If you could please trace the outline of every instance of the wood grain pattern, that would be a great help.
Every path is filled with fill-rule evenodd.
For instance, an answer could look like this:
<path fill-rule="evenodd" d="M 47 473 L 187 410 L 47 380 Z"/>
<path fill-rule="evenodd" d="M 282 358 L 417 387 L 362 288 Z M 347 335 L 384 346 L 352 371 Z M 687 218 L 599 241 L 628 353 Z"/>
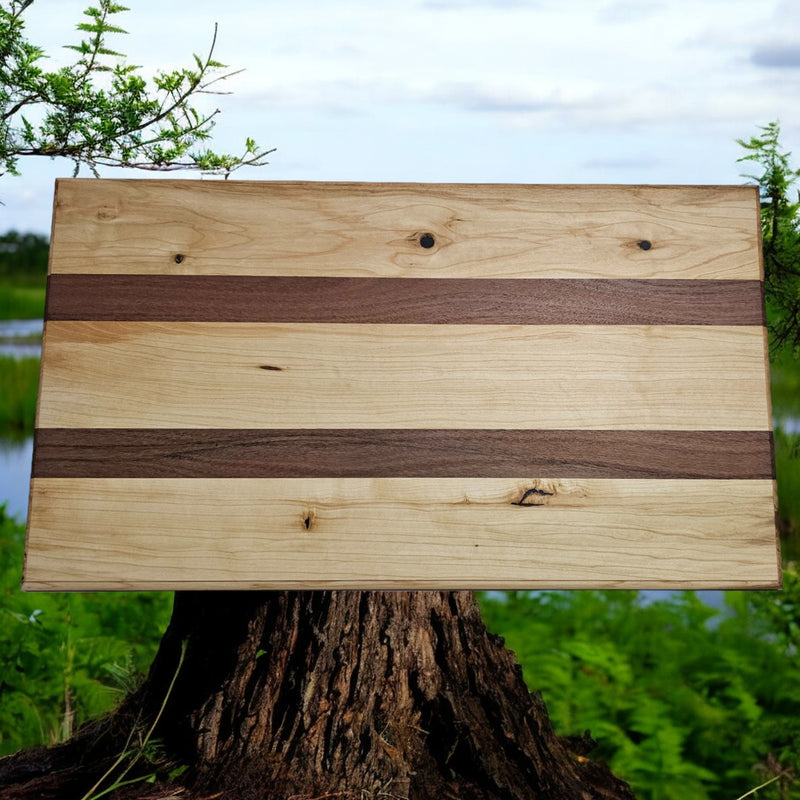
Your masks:
<path fill-rule="evenodd" d="M 323 586 L 385 588 L 598 587 L 769 586 L 776 578 L 772 481 L 702 481 L 495 479 L 371 479 L 206 480 L 202 479 L 118 480 L 34 479 L 26 589 L 68 588 L 259 588 Z M 532 487 L 538 491 L 536 506 L 514 505 Z"/>
<path fill-rule="evenodd" d="M 185 428 L 458 428 L 770 430 L 764 400 L 768 390 L 764 373 L 762 329 L 753 327 L 693 326 L 492 326 L 95 322 L 47 322 L 38 423 L 40 427 Z"/>
<path fill-rule="evenodd" d="M 760 281 L 634 280 L 572 279 L 478 279 L 459 281 L 435 278 L 415 279 L 253 276 L 51 275 L 48 288 L 47 320 L 88 320 L 311 323 L 480 324 L 765 325 Z"/>
<path fill-rule="evenodd" d="M 555 478 L 718 478 L 722 479 L 773 478 L 772 439 L 770 431 L 660 431 L 506 430 L 230 430 L 44 429 L 36 432 L 33 477 L 134 478 L 439 477 L 499 477 L 542 474 Z"/>
<path fill-rule="evenodd" d="M 109 274 L 300 275 L 371 277 L 508 278 L 679 278 L 760 280 L 757 187 L 574 186 L 369 184 L 284 182 L 216 182 L 87 180 L 58 180 L 55 201 L 52 272 Z M 419 244 L 425 232 L 434 236 L 434 246 L 426 249 Z M 638 243 L 651 243 L 646 251 Z"/>
<path fill-rule="evenodd" d="M 757 187 L 539 186 L 69 180 L 57 182 L 24 582 L 26 590 L 274 588 L 763 588 L 780 586 Z"/>

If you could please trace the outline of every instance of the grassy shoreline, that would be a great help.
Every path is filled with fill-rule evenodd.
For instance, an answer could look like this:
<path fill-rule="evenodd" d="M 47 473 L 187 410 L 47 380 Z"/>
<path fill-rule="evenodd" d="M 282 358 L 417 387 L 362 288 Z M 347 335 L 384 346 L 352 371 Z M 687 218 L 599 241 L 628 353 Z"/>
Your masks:
<path fill-rule="evenodd" d="M 40 359 L 35 357 L 18 359 L 0 354 L 0 435 L 10 438 L 33 435 L 38 388 Z"/>
<path fill-rule="evenodd" d="M 45 299 L 45 286 L 30 286 L 4 283 L 0 283 L 0 320 L 25 319 L 40 319 L 44 317 Z"/>

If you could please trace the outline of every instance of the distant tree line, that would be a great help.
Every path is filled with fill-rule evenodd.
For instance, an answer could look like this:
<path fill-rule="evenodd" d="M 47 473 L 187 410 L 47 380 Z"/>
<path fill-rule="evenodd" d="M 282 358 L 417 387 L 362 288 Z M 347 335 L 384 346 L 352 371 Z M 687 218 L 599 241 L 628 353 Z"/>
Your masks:
<path fill-rule="evenodd" d="M 49 242 L 46 236 L 35 233 L 22 233 L 12 230 L 0 236 L 0 280 L 9 279 L 16 283 L 33 284 L 43 283 L 47 273 Z"/>

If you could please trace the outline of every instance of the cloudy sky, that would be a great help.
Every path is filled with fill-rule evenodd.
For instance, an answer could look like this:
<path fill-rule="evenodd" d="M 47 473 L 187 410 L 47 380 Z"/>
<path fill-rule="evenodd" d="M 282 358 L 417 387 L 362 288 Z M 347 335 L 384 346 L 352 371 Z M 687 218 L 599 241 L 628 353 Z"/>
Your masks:
<path fill-rule="evenodd" d="M 269 167 L 237 173 L 243 179 L 559 183 L 741 183 L 736 138 L 747 138 L 772 119 L 781 120 L 785 146 L 800 155 L 800 2 L 796 0 L 368 0 L 240 0 L 225 2 L 198 0 L 126 0 L 131 10 L 118 19 L 129 32 L 117 45 L 148 70 L 187 64 L 193 52 L 205 52 L 218 22 L 218 58 L 246 71 L 227 82 L 231 95 L 206 99 L 223 110 L 213 141 L 217 149 L 237 152 L 248 135 L 264 147 L 277 147 Z M 0 227 L 48 232 L 54 179 L 72 173 L 68 162 L 31 159 L 21 162 L 22 178 L 0 178 Z M 49 49 L 53 68 L 70 56 L 60 45 L 76 41 L 75 26 L 88 0 L 37 0 L 27 13 L 29 37 Z"/>

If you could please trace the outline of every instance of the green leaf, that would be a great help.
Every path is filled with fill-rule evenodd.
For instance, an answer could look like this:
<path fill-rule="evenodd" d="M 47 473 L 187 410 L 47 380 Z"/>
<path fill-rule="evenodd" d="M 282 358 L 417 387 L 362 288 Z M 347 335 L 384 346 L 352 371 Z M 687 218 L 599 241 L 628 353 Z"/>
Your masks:
<path fill-rule="evenodd" d="M 67 157 L 78 171 L 83 164 L 95 173 L 100 166 L 134 165 L 149 168 L 188 167 L 226 173 L 244 163 L 244 158 L 210 152 L 189 156 L 190 147 L 210 138 L 217 112 L 203 114 L 194 107 L 194 97 L 210 84 L 209 74 L 223 65 L 212 58 L 194 57 L 192 68 L 160 72 L 152 81 L 145 78 L 138 66 L 119 63 L 125 55 L 106 43 L 107 36 L 126 32 L 124 28 L 109 22 L 110 16 L 128 10 L 128 6 L 103 0 L 88 7 L 76 27 L 84 36 L 82 41 L 64 46 L 79 56 L 74 64 L 49 73 L 40 69 L 36 63 L 46 56 L 44 50 L 26 41 L 23 21 L 0 7 L 0 47 L 5 55 L 0 65 L 0 103 L 6 108 L 17 106 L 16 111 L 0 130 L 0 169 L 16 175 L 20 158 L 27 156 Z M 263 163 L 263 156 L 249 139 L 244 153 L 248 164 Z"/>

